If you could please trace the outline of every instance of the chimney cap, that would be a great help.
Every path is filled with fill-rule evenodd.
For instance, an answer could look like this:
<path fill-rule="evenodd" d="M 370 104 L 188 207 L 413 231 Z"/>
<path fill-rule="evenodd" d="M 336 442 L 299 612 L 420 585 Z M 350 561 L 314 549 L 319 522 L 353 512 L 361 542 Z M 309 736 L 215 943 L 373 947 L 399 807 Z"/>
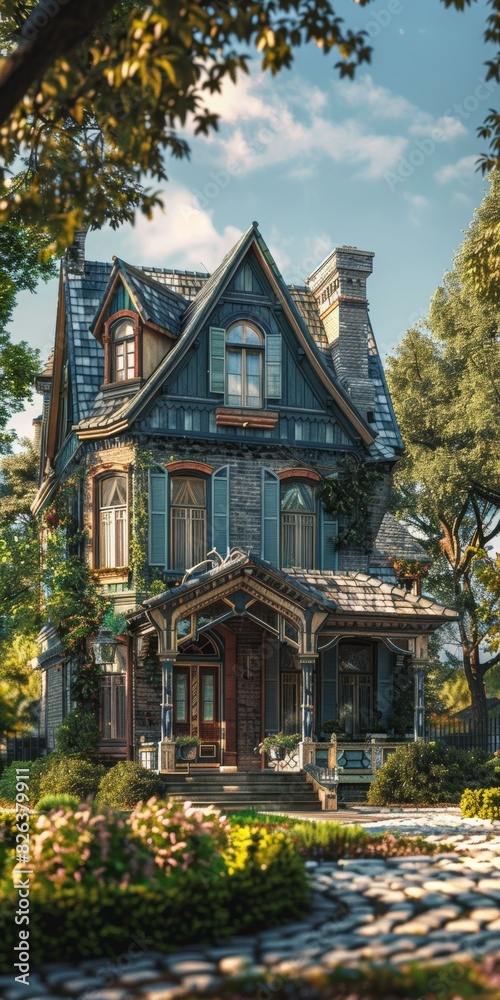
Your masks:
<path fill-rule="evenodd" d="M 334 247 L 307 279 L 307 283 L 313 291 L 326 281 L 331 279 L 341 268 L 362 272 L 368 276 L 373 271 L 373 260 L 375 252 L 360 250 L 356 247 L 344 245 L 340 247 Z"/>

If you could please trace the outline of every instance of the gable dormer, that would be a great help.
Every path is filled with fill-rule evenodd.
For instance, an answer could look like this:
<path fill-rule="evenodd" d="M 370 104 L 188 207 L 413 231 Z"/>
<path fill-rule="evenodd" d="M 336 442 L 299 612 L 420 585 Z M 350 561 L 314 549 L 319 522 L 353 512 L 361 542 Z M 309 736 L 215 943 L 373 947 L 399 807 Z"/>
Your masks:
<path fill-rule="evenodd" d="M 173 347 L 180 331 L 180 319 L 187 305 L 182 296 L 144 274 L 141 270 L 116 258 L 106 293 L 101 303 L 91 328 L 93 334 L 104 347 L 104 385 L 113 387 L 123 384 L 131 388 L 148 378 Z"/>

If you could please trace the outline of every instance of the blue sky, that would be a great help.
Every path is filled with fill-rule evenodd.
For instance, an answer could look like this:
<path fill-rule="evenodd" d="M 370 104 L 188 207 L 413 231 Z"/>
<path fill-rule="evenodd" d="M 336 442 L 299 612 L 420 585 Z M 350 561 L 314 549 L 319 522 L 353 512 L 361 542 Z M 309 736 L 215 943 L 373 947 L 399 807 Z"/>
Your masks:
<path fill-rule="evenodd" d="M 368 286 L 372 320 L 380 350 L 385 356 L 399 341 L 407 328 L 427 312 L 430 298 L 446 271 L 485 189 L 485 181 L 475 170 L 475 160 L 484 149 L 475 130 L 498 98 L 491 84 L 485 87 L 483 62 L 490 55 L 482 40 L 487 4 L 481 0 L 462 13 L 447 9 L 437 0 L 380 0 L 362 9 L 350 0 L 337 0 L 337 10 L 351 27 L 367 29 L 374 48 L 372 64 L 358 71 L 355 82 L 339 81 L 332 55 L 323 56 L 313 44 L 303 49 L 291 70 L 274 79 L 255 68 L 235 87 L 230 83 L 212 105 L 224 115 L 220 131 L 208 139 L 193 139 L 191 161 L 169 163 L 170 182 L 163 191 L 164 213 L 158 211 L 151 223 L 140 216 L 134 228 L 88 234 L 87 258 L 104 260 L 116 254 L 134 263 L 211 271 L 249 223 L 256 219 L 287 281 L 302 283 L 334 245 L 350 244 L 375 252 L 374 271 Z M 57 281 L 21 295 L 11 328 L 14 340 L 26 339 L 47 356 L 54 337 Z M 40 410 L 39 398 L 12 422 L 20 434 L 30 433 L 32 419 Z"/>

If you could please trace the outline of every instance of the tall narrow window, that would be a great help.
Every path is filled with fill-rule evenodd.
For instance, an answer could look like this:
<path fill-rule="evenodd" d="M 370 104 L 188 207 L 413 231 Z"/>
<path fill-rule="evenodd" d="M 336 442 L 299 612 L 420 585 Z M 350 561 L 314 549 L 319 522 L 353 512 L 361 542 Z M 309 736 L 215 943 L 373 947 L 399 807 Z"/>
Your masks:
<path fill-rule="evenodd" d="M 227 404 L 233 406 L 246 406 L 256 408 L 262 406 L 262 370 L 264 351 L 263 338 L 259 331 L 245 323 L 241 323 L 229 330 L 226 337 L 227 369 Z"/>
<path fill-rule="evenodd" d="M 116 648 L 114 665 L 106 667 L 106 671 L 100 679 L 100 695 L 99 708 L 101 736 L 104 741 L 125 739 L 126 722 L 125 703 L 125 678 L 127 650 L 125 644 L 119 644 Z"/>
<path fill-rule="evenodd" d="M 190 477 L 172 476 L 170 487 L 171 556 L 171 568 L 181 570 L 190 568 L 202 561 L 206 556 L 206 482 L 202 478 Z"/>
<path fill-rule="evenodd" d="M 98 482 L 99 528 L 98 551 L 98 560 L 100 568 L 113 567 L 125 567 L 128 562 L 127 492 L 127 480 L 125 475 L 107 476 Z"/>
<path fill-rule="evenodd" d="M 135 368 L 135 335 L 134 326 L 132 320 L 127 318 L 117 323 L 112 329 L 112 381 L 118 382 L 133 379 L 136 373 Z"/>
<path fill-rule="evenodd" d="M 314 489 L 309 485 L 302 483 L 288 483 L 282 487 L 281 507 L 282 567 L 314 568 L 315 526 L 315 506 Z"/>

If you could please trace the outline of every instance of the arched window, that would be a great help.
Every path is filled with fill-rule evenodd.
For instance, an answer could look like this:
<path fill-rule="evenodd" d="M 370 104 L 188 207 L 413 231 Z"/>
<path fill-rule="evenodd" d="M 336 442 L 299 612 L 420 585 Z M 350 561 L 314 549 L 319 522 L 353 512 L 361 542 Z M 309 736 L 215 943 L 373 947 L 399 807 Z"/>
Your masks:
<path fill-rule="evenodd" d="M 226 401 L 229 406 L 246 406 L 256 408 L 261 407 L 263 398 L 262 387 L 263 374 L 264 342 L 262 334 L 255 328 L 247 323 L 239 323 L 228 330 L 226 336 L 226 368 L 227 376 Z"/>
<path fill-rule="evenodd" d="M 136 374 L 135 343 L 135 333 L 134 324 L 131 318 L 124 318 L 111 327 L 111 382 L 118 382 L 133 379 Z"/>
<path fill-rule="evenodd" d="M 281 490 L 281 566 L 289 568 L 295 567 L 309 569 L 314 568 L 315 538 L 315 497 L 314 488 L 308 484 L 286 480 L 282 483 Z"/>
<path fill-rule="evenodd" d="M 127 478 L 125 474 L 118 474 L 104 477 L 97 481 L 98 509 L 98 564 L 100 568 L 115 567 L 125 567 L 128 562 L 128 528 L 127 505 Z"/>
<path fill-rule="evenodd" d="M 194 566 L 204 559 L 207 551 L 206 536 L 206 479 L 191 476 L 173 475 L 170 480 L 170 534 L 171 570 L 185 570 Z"/>

